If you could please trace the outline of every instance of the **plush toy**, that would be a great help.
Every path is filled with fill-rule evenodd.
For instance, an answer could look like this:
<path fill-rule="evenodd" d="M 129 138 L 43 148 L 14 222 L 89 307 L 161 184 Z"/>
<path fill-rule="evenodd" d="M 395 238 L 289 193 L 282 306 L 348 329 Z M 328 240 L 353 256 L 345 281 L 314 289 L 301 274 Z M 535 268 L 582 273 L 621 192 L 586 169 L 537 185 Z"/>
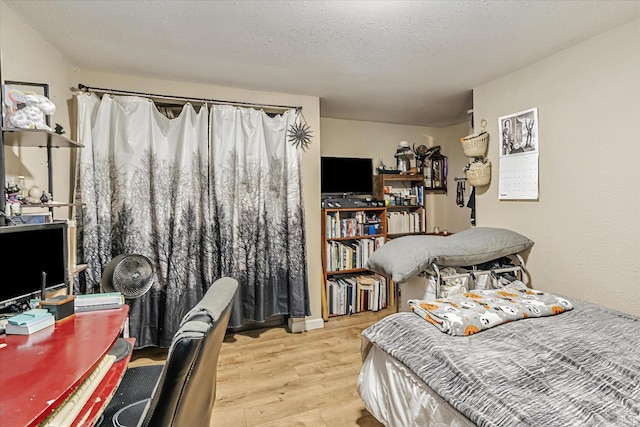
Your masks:
<path fill-rule="evenodd" d="M 50 115 L 55 113 L 56 109 L 55 104 L 43 95 L 29 93 L 19 97 L 19 101 L 15 103 L 14 111 L 10 115 L 9 119 L 12 125 L 17 128 L 35 129 L 40 129 L 53 130 L 46 124 L 45 115 Z"/>

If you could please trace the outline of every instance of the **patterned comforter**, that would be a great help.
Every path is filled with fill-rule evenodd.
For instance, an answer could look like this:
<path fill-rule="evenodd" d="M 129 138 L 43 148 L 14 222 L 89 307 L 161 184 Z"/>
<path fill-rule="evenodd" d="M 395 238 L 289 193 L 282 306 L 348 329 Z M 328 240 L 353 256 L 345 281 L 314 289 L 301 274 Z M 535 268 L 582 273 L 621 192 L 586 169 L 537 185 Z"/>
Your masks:
<path fill-rule="evenodd" d="M 555 316 L 527 319 L 500 325 L 471 336 L 452 336 L 444 334 L 413 313 L 406 312 L 394 314 L 385 318 L 363 331 L 363 358 L 372 344 L 399 360 L 462 414 L 479 426 L 640 426 L 640 318 L 577 300 L 573 300 L 574 309 Z"/>
<path fill-rule="evenodd" d="M 567 299 L 551 294 L 528 288 L 520 280 L 516 280 L 499 289 L 475 290 L 445 298 L 432 301 L 420 300 L 409 300 L 408 304 L 413 312 L 435 326 L 443 332 L 458 336 L 474 334 L 486 329 L 508 322 L 534 317 L 540 317 L 556 315 L 574 308 Z"/>

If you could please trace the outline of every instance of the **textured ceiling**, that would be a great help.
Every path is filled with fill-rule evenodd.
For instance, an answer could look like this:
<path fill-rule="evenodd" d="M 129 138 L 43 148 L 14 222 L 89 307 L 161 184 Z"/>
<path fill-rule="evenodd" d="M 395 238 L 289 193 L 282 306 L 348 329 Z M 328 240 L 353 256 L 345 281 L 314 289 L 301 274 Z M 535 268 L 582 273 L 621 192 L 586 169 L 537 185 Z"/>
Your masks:
<path fill-rule="evenodd" d="M 640 1 L 154 1 L 3 1 L 76 68 L 320 97 L 322 117 L 430 126 L 446 126 L 467 120 L 466 110 L 472 107 L 472 89 L 603 32 L 640 17 Z"/>

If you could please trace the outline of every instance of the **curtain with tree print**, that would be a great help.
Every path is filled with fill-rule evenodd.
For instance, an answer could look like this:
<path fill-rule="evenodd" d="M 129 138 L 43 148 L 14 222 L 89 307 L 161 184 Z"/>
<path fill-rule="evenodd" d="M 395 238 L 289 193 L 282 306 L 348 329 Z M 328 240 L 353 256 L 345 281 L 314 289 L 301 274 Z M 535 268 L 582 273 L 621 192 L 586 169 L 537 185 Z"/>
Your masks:
<path fill-rule="evenodd" d="M 309 315 L 307 272 L 302 195 L 300 150 L 287 141 L 287 131 L 296 119 L 295 109 L 271 117 L 262 110 L 216 105 L 211 108 L 211 153 L 213 168 L 213 197 L 219 232 L 221 275 L 234 277 L 239 281 L 241 298 L 236 298 L 229 325 L 240 326 L 244 320 L 262 321 L 275 314 L 287 314 L 294 318 Z"/>
<path fill-rule="evenodd" d="M 82 94 L 78 96 L 78 139 L 84 146 L 79 155 L 77 193 L 84 205 L 79 223 L 81 257 L 88 265 L 85 283 L 79 285 L 75 292 L 85 293 L 98 292 L 102 270 L 114 256 L 124 253 L 139 253 L 151 259 L 155 270 L 155 284 L 149 293 L 130 302 L 130 330 L 137 347 L 169 345 L 183 315 L 197 303 L 215 279 L 227 275 L 237 278 L 241 284 L 232 315 L 231 326 L 239 326 L 245 319 L 261 321 L 274 314 L 289 314 L 297 317 L 309 314 L 298 152 L 286 143 L 286 126 L 296 117 L 293 111 L 271 118 L 263 112 L 251 109 L 237 109 L 252 119 L 234 124 L 253 136 L 264 136 L 248 145 L 244 138 L 218 141 L 215 135 L 217 112 L 236 108 L 214 106 L 211 111 L 186 104 L 176 118 L 170 119 L 161 114 L 151 100 L 142 97 Z M 268 155 L 270 160 L 256 163 L 255 155 Z"/>

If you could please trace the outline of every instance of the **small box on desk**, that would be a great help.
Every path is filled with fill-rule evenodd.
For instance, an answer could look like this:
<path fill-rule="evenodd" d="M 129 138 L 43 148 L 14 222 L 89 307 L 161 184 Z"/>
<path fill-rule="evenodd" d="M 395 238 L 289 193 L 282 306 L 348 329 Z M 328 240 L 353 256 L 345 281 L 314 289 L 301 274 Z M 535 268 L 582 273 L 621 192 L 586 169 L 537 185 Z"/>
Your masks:
<path fill-rule="evenodd" d="M 50 313 L 54 315 L 56 323 L 57 322 L 75 314 L 74 302 L 75 296 L 73 295 L 61 295 L 56 297 L 50 298 L 40 302 L 40 308 L 47 309 Z"/>

